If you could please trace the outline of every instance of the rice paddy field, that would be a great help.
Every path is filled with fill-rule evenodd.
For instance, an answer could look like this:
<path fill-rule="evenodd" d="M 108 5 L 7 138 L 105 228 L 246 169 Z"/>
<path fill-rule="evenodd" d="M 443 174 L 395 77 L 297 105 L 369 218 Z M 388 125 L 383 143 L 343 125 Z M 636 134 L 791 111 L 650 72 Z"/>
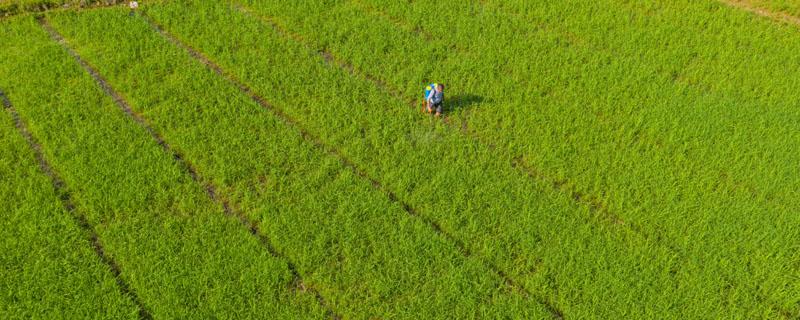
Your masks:
<path fill-rule="evenodd" d="M 141 1 L 135 13 L 119 1 L 0 0 L 0 250 L 0 319 L 62 318 L 101 319 L 800 319 L 800 6 L 795 0 L 571 0 L 553 1 L 493 0 Z M 439 119 L 420 112 L 424 87 L 433 81 L 446 84 L 445 114 Z"/>

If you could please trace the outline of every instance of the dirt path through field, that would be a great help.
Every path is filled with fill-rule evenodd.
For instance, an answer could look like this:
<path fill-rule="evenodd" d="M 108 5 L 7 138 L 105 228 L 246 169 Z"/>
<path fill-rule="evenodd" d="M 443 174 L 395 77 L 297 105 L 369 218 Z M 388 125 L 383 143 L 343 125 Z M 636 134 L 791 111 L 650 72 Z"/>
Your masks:
<path fill-rule="evenodd" d="M 47 161 L 43 153 L 41 146 L 32 135 L 26 125 L 22 120 L 11 102 L 4 93 L 0 90 L 0 98 L 5 109 L 11 116 L 18 131 L 24 138 L 33 151 L 41 169 L 45 175 L 49 177 L 56 192 L 65 208 L 70 214 L 77 225 L 87 235 L 95 253 L 100 259 L 111 271 L 120 290 L 123 294 L 131 299 L 138 309 L 140 319 L 152 319 L 152 317 L 143 304 L 137 295 L 123 279 L 121 275 L 122 271 L 118 264 L 111 258 L 107 256 L 98 235 L 83 214 L 79 213 L 75 206 L 70 193 L 65 183 Z"/>

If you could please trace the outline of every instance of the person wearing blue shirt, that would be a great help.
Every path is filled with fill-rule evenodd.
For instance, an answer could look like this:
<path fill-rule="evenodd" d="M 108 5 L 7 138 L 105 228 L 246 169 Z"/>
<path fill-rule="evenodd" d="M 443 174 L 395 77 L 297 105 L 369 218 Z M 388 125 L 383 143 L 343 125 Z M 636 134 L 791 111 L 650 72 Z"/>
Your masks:
<path fill-rule="evenodd" d="M 435 116 L 440 117 L 443 111 L 444 91 L 444 84 L 433 84 L 426 89 L 426 109 L 427 113 L 433 113 L 435 109 Z"/>

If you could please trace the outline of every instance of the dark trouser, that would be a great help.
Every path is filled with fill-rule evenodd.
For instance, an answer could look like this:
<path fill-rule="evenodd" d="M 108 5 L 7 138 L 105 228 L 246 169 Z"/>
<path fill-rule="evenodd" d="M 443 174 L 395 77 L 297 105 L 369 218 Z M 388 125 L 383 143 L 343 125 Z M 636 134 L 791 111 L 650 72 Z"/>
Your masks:
<path fill-rule="evenodd" d="M 431 109 L 435 109 L 436 113 L 442 113 L 443 109 L 443 103 L 439 102 L 441 103 L 436 103 L 428 107 Z"/>

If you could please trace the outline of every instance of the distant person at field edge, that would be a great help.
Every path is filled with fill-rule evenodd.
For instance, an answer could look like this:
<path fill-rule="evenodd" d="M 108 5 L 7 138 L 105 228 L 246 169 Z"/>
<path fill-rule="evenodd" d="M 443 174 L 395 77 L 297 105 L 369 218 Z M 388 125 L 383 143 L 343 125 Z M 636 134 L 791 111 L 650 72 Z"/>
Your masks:
<path fill-rule="evenodd" d="M 138 9 L 139 5 L 137 1 L 130 1 L 129 4 L 130 11 L 129 16 L 133 16 L 135 13 L 136 9 Z"/>
<path fill-rule="evenodd" d="M 441 116 L 443 110 L 444 92 L 444 84 L 433 84 L 433 90 L 430 90 L 430 92 L 425 92 L 427 93 L 426 100 L 426 109 L 427 113 L 433 113 L 435 109 L 435 116 Z"/>

